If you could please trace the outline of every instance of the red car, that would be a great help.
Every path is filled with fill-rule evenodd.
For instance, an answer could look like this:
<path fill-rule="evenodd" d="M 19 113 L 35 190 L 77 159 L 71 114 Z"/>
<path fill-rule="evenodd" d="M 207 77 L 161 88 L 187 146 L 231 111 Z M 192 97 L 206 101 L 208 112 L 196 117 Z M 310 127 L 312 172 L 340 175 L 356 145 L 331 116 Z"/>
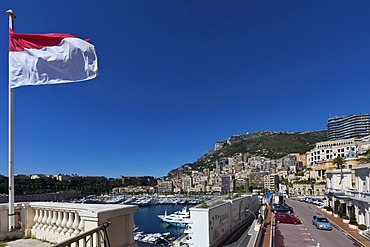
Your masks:
<path fill-rule="evenodd" d="M 275 221 L 278 223 L 286 223 L 297 224 L 301 224 L 301 221 L 296 217 L 292 214 L 286 213 L 277 213 L 279 214 L 275 214 Z"/>

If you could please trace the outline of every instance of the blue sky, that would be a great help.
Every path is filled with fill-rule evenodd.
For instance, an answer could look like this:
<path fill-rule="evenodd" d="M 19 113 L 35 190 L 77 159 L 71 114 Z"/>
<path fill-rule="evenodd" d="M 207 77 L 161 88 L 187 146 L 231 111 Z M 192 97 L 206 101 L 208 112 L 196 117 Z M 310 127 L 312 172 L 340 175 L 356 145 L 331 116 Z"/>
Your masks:
<path fill-rule="evenodd" d="M 8 173 L 8 115 L 7 86 L 8 18 L 5 11 L 12 8 L 17 17 L 15 21 L 15 31 L 21 33 L 69 33 L 82 38 L 90 38 L 98 53 L 100 76 L 94 80 L 69 84 L 19 87 L 14 90 L 14 112 L 15 174 L 29 174 L 37 173 L 56 174 L 102 175 L 108 177 L 147 175 L 158 177 L 166 175 L 168 171 L 185 163 L 191 163 L 212 148 L 217 140 L 227 139 L 231 135 L 262 130 L 283 131 L 309 131 L 326 129 L 327 117 L 369 112 L 370 68 L 370 1 L 198 1 L 143 0 L 83 1 L 68 0 L 56 1 L 3 0 L 0 6 L 0 49 L 2 59 L 0 65 L 0 174 Z"/>

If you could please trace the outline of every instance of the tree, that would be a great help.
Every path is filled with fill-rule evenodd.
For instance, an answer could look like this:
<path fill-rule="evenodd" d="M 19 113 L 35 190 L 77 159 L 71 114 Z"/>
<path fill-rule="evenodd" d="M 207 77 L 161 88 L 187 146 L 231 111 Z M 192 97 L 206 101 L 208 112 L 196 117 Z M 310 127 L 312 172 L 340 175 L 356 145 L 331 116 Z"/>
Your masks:
<path fill-rule="evenodd" d="M 359 160 L 359 163 L 362 164 L 366 163 L 370 163 L 370 149 L 365 152 L 365 157 L 361 157 Z"/>
<path fill-rule="evenodd" d="M 344 164 L 344 160 L 343 157 L 337 156 L 337 157 L 333 159 L 332 163 L 337 166 L 337 169 L 340 169 L 344 167 L 343 164 Z"/>

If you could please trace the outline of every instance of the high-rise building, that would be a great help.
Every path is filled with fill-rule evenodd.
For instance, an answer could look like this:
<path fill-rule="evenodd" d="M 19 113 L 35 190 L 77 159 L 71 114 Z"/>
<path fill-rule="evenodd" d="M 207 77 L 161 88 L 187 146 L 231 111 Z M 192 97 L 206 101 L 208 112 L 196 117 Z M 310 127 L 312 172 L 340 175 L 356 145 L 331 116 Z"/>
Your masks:
<path fill-rule="evenodd" d="M 353 138 L 360 138 L 365 136 L 370 135 L 370 114 L 355 114 L 348 116 L 342 116 L 330 118 L 329 117 L 327 126 L 328 130 L 328 140 L 344 139 Z"/>
<path fill-rule="evenodd" d="M 264 176 L 264 188 L 272 192 L 278 191 L 279 185 L 279 178 L 278 174 L 269 174 Z"/>

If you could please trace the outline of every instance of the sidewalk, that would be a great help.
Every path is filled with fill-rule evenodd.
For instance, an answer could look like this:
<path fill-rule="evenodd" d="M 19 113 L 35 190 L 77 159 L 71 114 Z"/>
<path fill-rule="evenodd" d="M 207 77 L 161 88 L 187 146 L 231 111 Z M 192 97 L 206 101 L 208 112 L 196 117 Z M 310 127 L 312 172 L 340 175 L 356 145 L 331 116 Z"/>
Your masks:
<path fill-rule="evenodd" d="M 317 211 L 329 219 L 334 226 L 338 226 L 338 228 L 347 233 L 353 238 L 357 240 L 359 242 L 365 247 L 370 247 L 370 241 L 368 240 L 364 237 L 360 235 L 357 229 L 353 229 L 349 228 L 348 224 L 343 222 L 341 217 L 334 217 L 332 214 L 325 211 L 323 211 L 318 208 Z"/>
<path fill-rule="evenodd" d="M 40 241 L 41 240 L 31 239 L 19 239 L 17 240 L 6 242 L 6 246 L 9 247 L 25 247 L 29 246 L 36 247 L 51 247 L 53 244 L 48 243 Z"/>
<path fill-rule="evenodd" d="M 262 247 L 270 247 L 270 243 L 271 225 L 271 221 L 272 215 L 271 208 L 269 205 L 267 208 L 268 211 L 266 219 L 264 223 L 265 233 L 263 238 Z"/>

